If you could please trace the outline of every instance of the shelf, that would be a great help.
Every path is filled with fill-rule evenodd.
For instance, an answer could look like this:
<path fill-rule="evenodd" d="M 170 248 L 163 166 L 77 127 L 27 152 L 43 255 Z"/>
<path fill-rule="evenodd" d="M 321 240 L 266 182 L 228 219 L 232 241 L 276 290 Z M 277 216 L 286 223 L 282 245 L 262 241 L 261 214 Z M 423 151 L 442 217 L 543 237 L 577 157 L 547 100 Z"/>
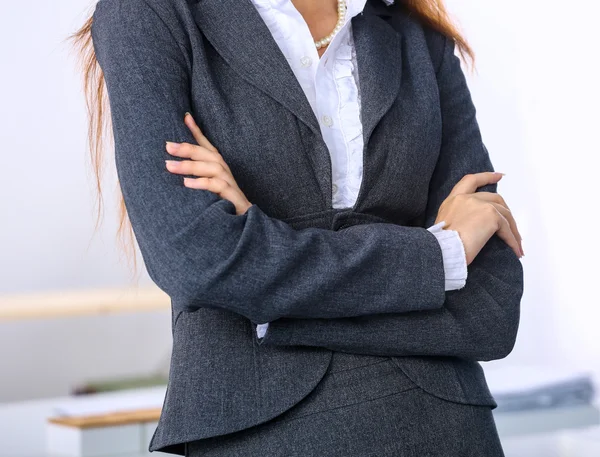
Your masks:
<path fill-rule="evenodd" d="M 138 288 L 107 288 L 70 290 L 8 295 L 0 295 L 0 321 L 71 317 L 89 315 L 103 315 L 130 312 L 146 312 L 170 309 L 170 297 L 158 287 L 151 287 L 145 286 Z"/>

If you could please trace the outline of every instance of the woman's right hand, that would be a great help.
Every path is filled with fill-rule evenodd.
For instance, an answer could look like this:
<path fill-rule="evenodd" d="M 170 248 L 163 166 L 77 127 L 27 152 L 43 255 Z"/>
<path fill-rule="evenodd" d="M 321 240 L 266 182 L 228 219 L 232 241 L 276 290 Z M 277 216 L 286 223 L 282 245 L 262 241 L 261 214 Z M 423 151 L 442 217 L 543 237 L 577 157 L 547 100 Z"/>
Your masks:
<path fill-rule="evenodd" d="M 245 214 L 252 205 L 239 187 L 229 167 L 217 149 L 203 133 L 190 112 L 184 115 L 184 123 L 190 130 L 198 144 L 166 142 L 166 151 L 175 156 L 188 159 L 183 161 L 176 161 L 170 160 L 166 162 L 167 169 L 173 173 L 192 175 L 198 178 L 184 178 L 184 185 L 190 188 L 207 190 L 216 194 L 234 204 L 237 215 Z"/>
<path fill-rule="evenodd" d="M 504 175 L 494 172 L 484 172 L 465 175 L 455 186 L 449 195 L 441 205 L 435 223 L 442 221 L 447 222 L 443 228 L 457 231 L 464 245 L 466 255 L 467 265 L 471 263 L 490 238 L 496 233 L 510 246 L 519 258 L 523 256 L 521 237 L 512 214 L 504 200 L 499 194 L 490 192 L 476 192 L 477 188 L 489 184 L 497 183 Z"/>

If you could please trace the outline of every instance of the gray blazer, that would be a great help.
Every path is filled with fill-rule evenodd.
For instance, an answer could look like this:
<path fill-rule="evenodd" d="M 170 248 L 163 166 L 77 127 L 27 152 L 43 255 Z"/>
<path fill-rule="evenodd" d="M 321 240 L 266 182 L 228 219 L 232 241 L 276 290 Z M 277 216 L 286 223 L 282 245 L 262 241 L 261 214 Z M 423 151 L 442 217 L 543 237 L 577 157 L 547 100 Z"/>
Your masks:
<path fill-rule="evenodd" d="M 182 443 L 244 429 L 277 416 L 307 396 L 323 378 L 334 351 L 391 358 L 403 372 L 427 392 L 450 401 L 494 407 L 479 361 L 503 358 L 511 352 L 516 339 L 524 273 L 517 255 L 495 234 L 469 266 L 466 287 L 445 293 L 442 253 L 435 236 L 426 229 L 434 223 L 440 205 L 464 174 L 494 170 L 481 138 L 471 97 L 452 42 L 404 12 L 401 1 L 388 8 L 381 0 L 368 0 L 364 13 L 352 18 L 361 90 L 364 133 L 364 176 L 357 202 L 351 209 L 331 207 L 331 163 L 317 120 L 292 70 L 250 0 L 100 0 L 95 9 L 92 31 L 95 50 L 105 77 L 110 101 L 118 176 L 132 226 L 151 279 L 172 298 L 173 349 L 168 388 L 159 424 L 149 448 L 183 455 Z M 182 119 L 190 110 L 209 140 L 217 147 L 252 205 L 245 215 L 236 215 L 234 205 L 209 191 L 185 188 L 181 176 L 165 170 L 165 140 L 196 143 Z M 272 322 L 264 339 L 258 341 L 254 324 Z M 495 184 L 478 189 L 495 193 Z"/>

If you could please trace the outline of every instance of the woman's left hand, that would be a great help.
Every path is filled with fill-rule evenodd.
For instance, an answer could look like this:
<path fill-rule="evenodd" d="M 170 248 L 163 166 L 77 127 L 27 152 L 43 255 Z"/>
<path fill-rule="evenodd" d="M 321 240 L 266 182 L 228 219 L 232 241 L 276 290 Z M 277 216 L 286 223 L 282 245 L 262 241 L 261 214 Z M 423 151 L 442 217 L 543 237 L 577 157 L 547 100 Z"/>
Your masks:
<path fill-rule="evenodd" d="M 187 112 L 183 121 L 191 131 L 198 145 L 194 145 L 186 142 L 181 143 L 167 142 L 166 149 L 169 154 L 191 160 L 166 160 L 167 171 L 178 174 L 198 176 L 198 178 L 184 178 L 184 186 L 191 188 L 208 190 L 232 202 L 236 209 L 236 214 L 240 215 L 245 213 L 252 204 L 248 200 L 244 194 L 239 188 L 228 166 L 218 151 L 203 134 L 191 115 Z"/>

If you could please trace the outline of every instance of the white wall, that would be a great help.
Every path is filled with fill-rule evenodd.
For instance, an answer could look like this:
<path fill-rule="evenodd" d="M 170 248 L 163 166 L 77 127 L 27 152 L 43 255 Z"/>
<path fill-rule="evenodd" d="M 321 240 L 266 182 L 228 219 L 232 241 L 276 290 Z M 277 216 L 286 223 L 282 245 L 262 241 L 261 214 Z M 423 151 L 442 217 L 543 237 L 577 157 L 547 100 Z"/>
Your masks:
<path fill-rule="evenodd" d="M 593 0 L 565 2 L 533 0 L 508 1 L 448 0 L 478 55 L 477 74 L 469 77 L 482 131 L 496 169 L 506 173 L 498 188 L 514 211 L 524 238 L 526 286 L 521 330 L 515 352 L 504 363 L 519 363 L 537 360 L 600 367 L 598 268 L 600 248 L 591 231 L 598 220 L 597 186 L 600 86 L 597 82 L 597 58 L 600 45 L 595 22 L 600 8 Z M 68 44 L 60 42 L 82 23 L 91 1 L 61 0 L 57 2 L 7 2 L 0 17 L 0 136 L 3 165 L 0 169 L 0 237 L 3 241 L 0 259 L 0 293 L 100 286 L 121 286 L 130 282 L 127 265 L 120 262 L 114 239 L 116 228 L 115 174 L 108 174 L 105 181 L 105 219 L 101 231 L 93 237 L 94 194 L 86 148 L 85 113 L 80 82 Z M 71 320 L 38 323 L 0 324 L 0 400 L 63 394 L 74 383 L 91 376 L 150 372 L 161 363 L 169 349 L 169 316 L 148 315 L 78 320 L 85 332 L 75 329 Z M 57 353 L 48 341 L 65 339 L 67 334 L 75 341 L 66 352 Z M 43 362 L 61 356 L 60 372 Z M 150 283 L 144 272 L 139 284 Z M 33 356 L 24 364 L 22 356 Z M 106 170 L 113 170 L 109 159 Z"/>
<path fill-rule="evenodd" d="M 83 23 L 89 1 L 73 0 L 46 2 L 33 0 L 33 3 L 5 2 L 0 19 L 0 52 L 2 56 L 0 78 L 0 136 L 3 165 L 0 169 L 0 217 L 4 222 L 0 228 L 3 245 L 0 263 L 3 273 L 0 282 L 0 293 L 40 290 L 89 287 L 123 283 L 126 278 L 126 266 L 119 263 L 113 240 L 116 223 L 114 175 L 107 175 L 105 182 L 106 219 L 104 229 L 94 237 L 93 228 L 95 219 L 94 190 L 87 149 L 85 109 L 79 76 L 75 71 L 75 60 L 69 44 L 61 41 Z M 107 172 L 115 168 L 109 160 Z"/>
<path fill-rule="evenodd" d="M 592 228 L 600 222 L 596 176 L 600 160 L 598 134 L 600 95 L 598 80 L 598 55 L 600 44 L 596 21 L 600 10 L 600 4 L 591 0 L 582 0 L 566 3 L 553 0 L 488 1 L 466 0 L 448 0 L 449 8 L 459 19 L 478 56 L 478 74 L 469 78 L 483 134 L 497 170 L 507 173 L 499 185 L 499 190 L 513 210 L 524 238 L 526 287 L 523 303 L 523 318 L 517 346 L 509 358 L 498 363 L 524 363 L 540 361 L 591 368 L 600 377 L 600 340 L 597 326 L 600 319 L 599 265 L 600 245 L 594 238 Z"/>
<path fill-rule="evenodd" d="M 31 2 L 3 2 L 0 17 L 0 148 L 3 163 L 0 169 L 0 293 L 10 293 L 151 283 L 144 271 L 135 279 L 114 243 L 117 221 L 114 167 L 109 156 L 104 187 L 105 215 L 103 225 L 97 233 L 93 233 L 96 213 L 94 189 L 87 149 L 85 109 L 79 77 L 75 69 L 75 55 L 63 40 L 83 23 L 88 9 L 96 1 L 66 0 L 47 2 L 35 0 Z M 165 369 L 170 349 L 170 315 L 167 311 L 97 317 L 84 317 L 24 322 L 0 323 L 0 401 L 69 394 L 71 388 L 88 380 L 149 374 Z"/>
<path fill-rule="evenodd" d="M 0 402 L 34 398 L 61 396 L 71 394 L 73 388 L 82 386 L 90 382 L 112 381 L 116 376 L 122 379 L 141 376 L 164 375 L 168 372 L 168 365 L 171 346 L 170 311 L 98 316 L 82 316 L 56 319 L 21 321 L 0 324 Z"/>

